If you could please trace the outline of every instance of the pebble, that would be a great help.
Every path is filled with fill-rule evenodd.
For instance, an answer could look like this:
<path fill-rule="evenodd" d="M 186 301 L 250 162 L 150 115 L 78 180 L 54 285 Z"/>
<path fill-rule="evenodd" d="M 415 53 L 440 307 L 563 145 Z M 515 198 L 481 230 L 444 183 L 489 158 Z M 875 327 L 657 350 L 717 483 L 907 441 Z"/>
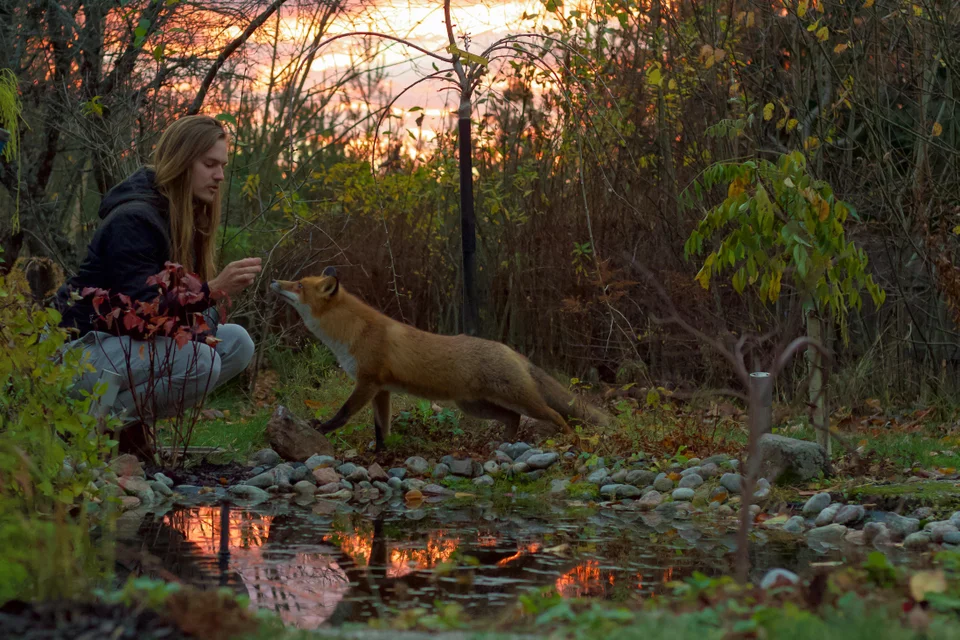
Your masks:
<path fill-rule="evenodd" d="M 826 543 L 835 544 L 842 541 L 847 531 L 847 527 L 839 524 L 830 524 L 828 525 L 815 528 L 807 532 L 807 541 L 813 543 Z"/>
<path fill-rule="evenodd" d="M 705 482 L 702 477 L 696 473 L 695 473 L 681 477 L 678 487 L 683 488 L 688 488 L 692 490 L 697 488 Z"/>
<path fill-rule="evenodd" d="M 918 532 L 920 531 L 909 534 L 904 540 L 903 544 L 905 548 L 914 549 L 919 549 L 926 548 L 931 542 L 931 536 L 926 532 Z"/>
<path fill-rule="evenodd" d="M 646 470 L 632 470 L 627 475 L 625 479 L 625 483 L 640 487 L 645 487 L 652 484 L 656 478 L 656 474 L 654 472 Z"/>
<path fill-rule="evenodd" d="M 263 448 L 252 455 L 251 460 L 255 465 L 260 465 L 269 467 L 273 467 L 277 465 L 281 462 L 281 457 L 277 452 L 270 448 Z"/>
<path fill-rule="evenodd" d="M 305 480 L 302 480 L 293 485 L 293 489 L 296 494 L 300 496 L 313 496 L 317 491 L 317 487 L 311 483 Z"/>
<path fill-rule="evenodd" d="M 681 472 L 681 478 L 689 475 L 695 474 L 699 475 L 701 470 L 702 470 L 700 466 L 691 466 L 693 467 L 688 467 Z"/>
<path fill-rule="evenodd" d="M 884 535 L 889 536 L 889 532 L 886 525 L 881 522 L 869 522 L 864 525 L 863 531 L 864 535 L 864 541 L 867 545 L 871 543 L 876 539 L 885 537 Z"/>
<path fill-rule="evenodd" d="M 948 521 L 943 522 L 937 522 L 928 524 L 924 529 L 932 538 L 934 542 L 942 542 L 946 534 L 959 531 L 957 527 Z"/>
<path fill-rule="evenodd" d="M 396 491 L 402 491 L 402 479 L 396 476 L 391 476 L 387 481 L 387 486 Z"/>
<path fill-rule="evenodd" d="M 680 501 L 688 501 L 692 500 L 695 494 L 694 490 L 691 488 L 682 487 L 677 489 L 672 492 L 672 496 L 673 500 Z"/>
<path fill-rule="evenodd" d="M 548 453 L 542 453 L 530 456 L 526 461 L 527 465 L 532 469 L 545 469 L 551 466 L 559 460 L 559 455 L 555 452 L 550 452 Z"/>
<path fill-rule="evenodd" d="M 453 460 L 446 463 L 449 468 L 450 473 L 457 476 L 471 478 L 476 476 L 477 467 L 480 467 L 479 463 L 475 463 L 470 457 L 462 460 Z"/>
<path fill-rule="evenodd" d="M 634 505 L 641 510 L 646 511 L 652 510 L 661 504 L 663 498 L 661 493 L 655 490 L 653 490 L 644 494 Z"/>
<path fill-rule="evenodd" d="M 756 488 L 753 495 L 753 500 L 766 500 L 771 495 L 771 487 L 769 482 L 764 478 L 760 478 L 756 484 Z"/>
<path fill-rule="evenodd" d="M 812 496 L 807 500 L 802 509 L 802 514 L 807 517 L 813 517 L 818 515 L 831 504 L 831 495 L 825 491 Z"/>
<path fill-rule="evenodd" d="M 158 472 L 154 474 L 154 480 L 163 484 L 168 487 L 172 489 L 174 485 L 174 481 L 162 473 Z"/>
<path fill-rule="evenodd" d="M 365 468 L 357 466 L 351 473 L 346 476 L 349 481 L 354 482 L 369 481 L 369 476 L 368 472 Z"/>
<path fill-rule="evenodd" d="M 543 451 L 539 449 L 534 449 L 532 448 L 525 451 L 513 459 L 517 462 L 526 462 L 535 455 L 539 455 L 543 453 Z"/>
<path fill-rule="evenodd" d="M 494 459 L 498 462 L 502 464 L 511 464 L 514 462 L 512 458 L 503 451 L 497 450 L 494 455 Z"/>
<path fill-rule="evenodd" d="M 313 470 L 312 474 L 318 485 L 322 485 L 330 483 L 339 483 L 340 477 L 338 473 L 331 467 L 318 467 Z"/>
<path fill-rule="evenodd" d="M 337 468 L 337 472 L 341 475 L 345 477 L 349 476 L 358 468 L 356 464 L 350 462 L 346 462 Z"/>
<path fill-rule="evenodd" d="M 250 485 L 234 485 L 227 489 L 228 493 L 239 499 L 248 500 L 255 503 L 263 502 L 270 499 L 270 494 L 262 489 L 258 487 Z"/>
<path fill-rule="evenodd" d="M 609 473 L 606 469 L 601 468 L 594 471 L 587 476 L 586 481 L 593 484 L 601 485 L 608 479 Z"/>
<path fill-rule="evenodd" d="M 663 492 L 671 491 L 674 487 L 674 481 L 665 475 L 663 475 L 655 480 L 653 484 L 654 488 L 658 491 Z"/>
<path fill-rule="evenodd" d="M 785 569 L 775 568 L 767 572 L 760 583 L 760 588 L 765 589 L 770 589 L 776 587 L 793 585 L 798 584 L 800 580 L 798 576 L 794 573 Z"/>
<path fill-rule="evenodd" d="M 421 488 L 421 492 L 425 495 L 442 496 L 453 495 L 454 492 L 446 488 L 436 484 L 426 484 Z"/>
<path fill-rule="evenodd" d="M 421 490 L 423 486 L 427 483 L 421 480 L 412 478 L 409 478 L 401 482 L 403 490 L 407 491 L 414 490 Z"/>
<path fill-rule="evenodd" d="M 500 474 L 500 464 L 493 460 L 489 460 L 483 464 L 483 469 L 486 474 L 492 476 L 496 476 Z"/>
<path fill-rule="evenodd" d="M 429 464 L 425 459 L 419 456 L 412 456 L 405 461 L 405 466 L 409 472 L 415 475 L 423 475 L 429 470 Z"/>
<path fill-rule="evenodd" d="M 556 479 L 552 480 L 549 488 L 549 493 L 552 495 L 558 495 L 565 494 L 570 484 L 570 479 Z"/>
<path fill-rule="evenodd" d="M 473 484 L 479 486 L 493 486 L 495 483 L 494 478 L 489 475 L 485 474 L 473 479 Z"/>
<path fill-rule="evenodd" d="M 741 490 L 742 477 L 736 473 L 726 473 L 721 476 L 720 484 L 730 493 L 735 494 L 739 494 Z"/>
<path fill-rule="evenodd" d="M 642 494 L 640 489 L 631 485 L 621 484 L 608 484 L 601 487 L 600 492 L 602 496 L 613 498 L 631 498 L 638 497 Z"/>
<path fill-rule="evenodd" d="M 915 518 L 906 517 L 893 513 L 886 514 L 885 523 L 893 536 L 898 539 L 902 539 L 919 530 L 919 520 Z"/>
<path fill-rule="evenodd" d="M 450 474 L 450 467 L 446 464 L 441 462 L 436 465 L 435 466 L 430 476 L 435 480 L 442 480 Z"/>
<path fill-rule="evenodd" d="M 407 471 L 405 468 L 392 468 L 388 471 L 388 475 L 393 478 L 398 478 L 396 479 L 402 480 L 405 478 Z"/>
<path fill-rule="evenodd" d="M 628 474 L 628 470 L 624 469 L 615 472 L 609 477 L 609 482 L 616 484 L 620 484 L 625 483 L 626 478 Z"/>
<path fill-rule="evenodd" d="M 512 461 L 516 461 L 521 455 L 532 448 L 529 444 L 522 442 L 509 444 L 505 443 L 501 446 L 501 450 L 510 457 Z"/>
<path fill-rule="evenodd" d="M 960 531 L 951 531 L 943 534 L 942 542 L 948 544 L 956 545 L 960 544 Z"/>
<path fill-rule="evenodd" d="M 832 523 L 837 513 L 843 505 L 840 503 L 833 503 L 819 513 L 815 520 L 815 526 L 820 527 L 825 526 Z"/>
<path fill-rule="evenodd" d="M 172 489 L 169 486 L 162 482 L 154 480 L 149 484 L 155 495 L 163 496 L 163 498 L 167 498 L 172 497 L 173 493 Z"/>
<path fill-rule="evenodd" d="M 863 506 L 859 505 L 845 505 L 839 509 L 834 518 L 833 522 L 846 525 L 858 522 L 865 517 L 865 510 Z"/>
<path fill-rule="evenodd" d="M 707 463 L 700 466 L 700 470 L 698 474 L 705 479 L 709 479 L 720 475 L 720 469 L 716 464 L 712 463 Z"/>
<path fill-rule="evenodd" d="M 389 476 L 378 463 L 375 462 L 369 466 L 367 470 L 368 476 L 371 481 L 385 482 Z"/>
<path fill-rule="evenodd" d="M 315 454 L 306 460 L 305 465 L 311 472 L 318 468 L 325 467 L 332 467 L 339 466 L 336 459 L 331 456 Z"/>
<path fill-rule="evenodd" d="M 804 530 L 804 518 L 798 515 L 790 518 L 783 526 L 783 530 L 790 533 L 798 534 L 802 534 Z"/>

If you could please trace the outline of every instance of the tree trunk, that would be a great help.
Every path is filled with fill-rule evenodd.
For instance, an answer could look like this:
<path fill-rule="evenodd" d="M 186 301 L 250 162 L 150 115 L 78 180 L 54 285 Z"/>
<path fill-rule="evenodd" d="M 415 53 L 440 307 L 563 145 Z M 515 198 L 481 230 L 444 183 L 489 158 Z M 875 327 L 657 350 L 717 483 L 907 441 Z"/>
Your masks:
<path fill-rule="evenodd" d="M 463 261 L 463 331 L 468 335 L 478 335 L 479 328 L 478 306 L 476 284 L 476 226 L 472 183 L 471 96 L 466 90 L 462 95 L 459 110 L 459 163 L 462 251 Z"/>
<path fill-rule="evenodd" d="M 831 452 L 831 443 L 829 435 L 829 410 L 826 396 L 827 390 L 823 382 L 823 357 L 819 351 L 808 350 L 807 354 L 809 378 L 809 403 L 814 406 L 813 419 L 817 441 L 824 449 L 829 458 Z M 807 313 L 807 336 L 811 339 L 823 344 L 824 333 L 823 328 L 823 321 L 814 309 Z M 825 345 L 828 349 L 830 345 Z"/>

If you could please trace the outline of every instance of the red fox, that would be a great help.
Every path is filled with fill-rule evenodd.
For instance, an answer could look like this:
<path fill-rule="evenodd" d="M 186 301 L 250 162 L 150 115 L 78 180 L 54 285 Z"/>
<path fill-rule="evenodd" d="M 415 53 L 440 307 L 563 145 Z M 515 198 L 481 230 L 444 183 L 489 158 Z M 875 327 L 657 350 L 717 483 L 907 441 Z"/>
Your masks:
<path fill-rule="evenodd" d="M 297 310 L 310 331 L 332 351 L 341 366 L 357 383 L 352 393 L 337 413 L 325 422 L 314 420 L 313 426 L 325 434 L 338 429 L 369 402 L 373 401 L 376 451 L 383 451 L 384 439 L 389 435 L 391 414 L 390 393 L 400 392 L 438 401 L 454 401 L 463 412 L 474 417 L 500 421 L 506 426 L 505 437 L 509 442 L 515 439 L 521 415 L 551 422 L 570 434 L 574 433 L 564 416 L 610 425 L 612 417 L 580 401 L 562 385 L 513 349 L 501 343 L 465 335 L 447 336 L 430 333 L 391 319 L 347 292 L 340 283 L 334 268 L 328 267 L 320 277 L 307 277 L 297 282 L 273 281 L 270 288 Z"/>

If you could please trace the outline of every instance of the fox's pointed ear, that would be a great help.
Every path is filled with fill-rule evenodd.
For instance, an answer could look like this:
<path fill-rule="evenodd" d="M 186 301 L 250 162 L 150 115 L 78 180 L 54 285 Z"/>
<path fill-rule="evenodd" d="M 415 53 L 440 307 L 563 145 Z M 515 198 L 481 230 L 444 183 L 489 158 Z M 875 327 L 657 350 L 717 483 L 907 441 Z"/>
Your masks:
<path fill-rule="evenodd" d="M 332 277 L 337 278 L 337 272 L 334 266 L 328 266 L 323 271 L 322 275 L 326 277 Z"/>
<path fill-rule="evenodd" d="M 334 269 L 332 275 L 327 272 L 333 269 L 329 268 L 324 271 L 324 276 L 326 277 L 321 294 L 325 297 L 331 297 L 337 293 L 339 289 L 339 282 Z"/>

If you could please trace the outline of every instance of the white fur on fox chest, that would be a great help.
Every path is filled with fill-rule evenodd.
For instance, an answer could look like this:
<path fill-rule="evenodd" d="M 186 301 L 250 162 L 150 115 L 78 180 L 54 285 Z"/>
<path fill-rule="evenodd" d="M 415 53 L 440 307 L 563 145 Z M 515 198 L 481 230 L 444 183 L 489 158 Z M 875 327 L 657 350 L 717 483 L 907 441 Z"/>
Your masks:
<path fill-rule="evenodd" d="M 355 380 L 358 372 L 358 364 L 356 359 L 350 352 L 348 345 L 332 339 L 322 330 L 318 321 L 314 317 L 307 306 L 297 304 L 296 306 L 308 330 L 333 352 L 338 362 L 343 369 L 351 378 Z"/>

